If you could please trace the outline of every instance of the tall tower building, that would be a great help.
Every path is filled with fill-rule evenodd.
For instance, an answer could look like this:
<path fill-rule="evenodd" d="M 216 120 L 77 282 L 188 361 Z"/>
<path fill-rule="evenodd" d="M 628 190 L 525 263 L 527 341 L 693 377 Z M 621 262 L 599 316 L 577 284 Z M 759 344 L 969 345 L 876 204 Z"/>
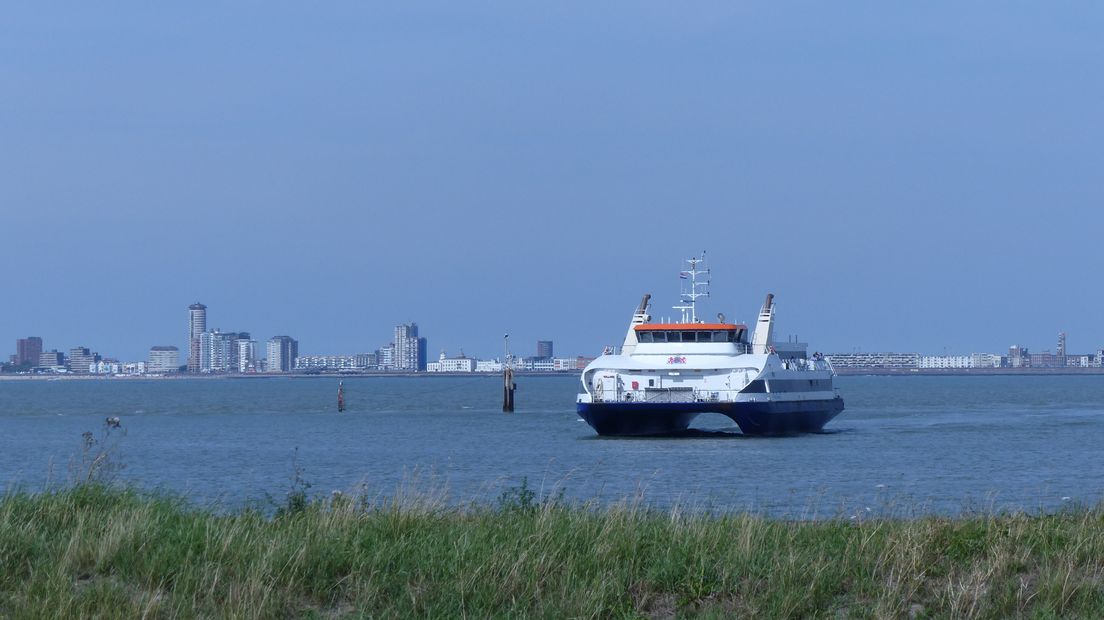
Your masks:
<path fill-rule="evenodd" d="M 236 358 L 237 366 L 237 371 L 241 373 L 252 372 L 256 370 L 256 341 L 252 340 L 248 333 L 241 332 L 237 341 L 237 354 Z"/>
<path fill-rule="evenodd" d="M 554 357 L 553 352 L 553 342 L 550 340 L 538 340 L 536 346 L 536 357 L 542 359 L 551 359 Z"/>
<path fill-rule="evenodd" d="M 1066 338 L 1067 334 L 1064 332 L 1060 332 L 1058 336 L 1058 340 L 1056 352 L 1056 362 L 1059 367 L 1065 367 L 1067 354 L 1066 351 Z"/>
<path fill-rule="evenodd" d="M 206 332 L 207 327 L 206 316 L 206 306 L 198 302 L 189 306 L 189 347 L 188 372 L 194 373 L 199 372 L 201 368 L 200 363 L 201 352 L 200 341 L 200 335 Z"/>
<path fill-rule="evenodd" d="M 237 368 L 237 360 L 239 333 L 233 332 L 227 333 L 216 329 L 210 332 L 204 332 L 199 335 L 199 372 L 208 373 L 218 373 L 235 372 Z"/>
<path fill-rule="evenodd" d="M 402 324 L 395 327 L 394 338 L 394 358 L 393 362 L 395 370 L 414 371 L 425 371 L 427 361 L 427 340 L 423 337 L 419 337 L 417 324 L 413 322 L 409 324 Z"/>
<path fill-rule="evenodd" d="M 18 365 L 27 364 L 38 365 L 39 358 L 43 351 L 43 343 L 41 337 L 31 337 L 18 339 L 16 345 L 16 355 L 13 361 Z"/>
<path fill-rule="evenodd" d="M 298 356 L 298 342 L 294 339 L 288 336 L 275 336 L 267 342 L 267 359 L 266 372 L 287 372 L 293 370 L 295 366 L 295 361 Z"/>

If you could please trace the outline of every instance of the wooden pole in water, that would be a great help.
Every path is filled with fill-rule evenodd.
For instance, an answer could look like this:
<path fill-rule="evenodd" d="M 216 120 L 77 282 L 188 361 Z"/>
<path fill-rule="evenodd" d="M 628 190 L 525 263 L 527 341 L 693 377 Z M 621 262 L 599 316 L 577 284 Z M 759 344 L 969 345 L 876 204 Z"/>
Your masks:
<path fill-rule="evenodd" d="M 513 383 L 513 373 L 511 368 L 508 365 L 504 370 L 504 389 L 503 412 L 509 413 L 514 411 L 514 392 L 516 388 L 516 384 Z"/>
<path fill-rule="evenodd" d="M 339 381 L 338 398 L 337 402 L 337 406 L 338 412 L 345 412 L 345 402 L 343 385 L 343 381 Z"/>
<path fill-rule="evenodd" d="M 508 345 L 508 340 L 509 334 L 504 334 L 504 357 L 503 361 L 504 377 L 503 408 L 503 412 L 509 413 L 514 411 L 514 393 L 516 386 L 513 381 L 513 374 L 509 356 Z"/>

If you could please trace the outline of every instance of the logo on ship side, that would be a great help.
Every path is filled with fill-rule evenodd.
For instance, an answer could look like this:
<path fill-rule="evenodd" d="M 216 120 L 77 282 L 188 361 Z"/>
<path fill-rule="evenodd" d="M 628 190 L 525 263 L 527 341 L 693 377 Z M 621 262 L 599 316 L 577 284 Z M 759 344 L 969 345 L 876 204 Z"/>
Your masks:
<path fill-rule="evenodd" d="M 686 356 L 670 356 L 667 361 L 668 364 L 686 364 Z"/>

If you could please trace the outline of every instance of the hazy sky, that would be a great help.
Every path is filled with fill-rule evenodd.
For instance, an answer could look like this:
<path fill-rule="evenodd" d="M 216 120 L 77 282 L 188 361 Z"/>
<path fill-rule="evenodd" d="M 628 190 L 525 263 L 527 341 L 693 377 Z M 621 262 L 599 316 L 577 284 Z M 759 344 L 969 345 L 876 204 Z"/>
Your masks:
<path fill-rule="evenodd" d="M 778 294 L 778 334 L 797 333 L 819 350 L 1002 351 L 1012 343 L 1053 350 L 1058 330 L 1068 330 L 1070 350 L 1083 353 L 1104 346 L 1104 241 L 1104 5 L 1097 3 L 825 2 L 265 3 L 8 3 L 0 16 L 0 231 L 4 258 L 0 281 L 0 350 L 6 358 L 18 336 L 41 335 L 48 349 L 84 345 L 116 358 L 142 359 L 151 344 L 186 344 L 188 303 L 207 303 L 211 328 L 298 337 L 301 353 L 357 353 L 388 343 L 395 323 L 417 320 L 433 357 L 442 349 L 494 356 L 507 329 L 519 353 L 531 354 L 537 338 L 553 338 L 557 354 L 594 354 L 620 339 L 641 293 L 653 292 L 657 315 L 671 314 L 683 257 L 708 250 L 715 294 L 702 311 L 750 321 L 768 290 Z"/>

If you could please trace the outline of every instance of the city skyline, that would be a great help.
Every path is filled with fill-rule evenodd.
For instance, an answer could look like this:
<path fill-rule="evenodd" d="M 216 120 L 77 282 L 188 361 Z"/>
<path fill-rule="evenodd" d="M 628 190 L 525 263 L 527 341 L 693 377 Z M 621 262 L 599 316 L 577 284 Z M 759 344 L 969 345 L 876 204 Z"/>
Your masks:
<path fill-rule="evenodd" d="M 191 374 L 269 372 L 290 372 L 304 369 L 296 364 L 297 357 L 304 356 L 321 362 L 328 359 L 372 357 L 372 364 L 359 364 L 357 368 L 378 366 L 384 370 L 425 372 L 430 359 L 426 338 L 420 336 L 417 322 L 404 323 L 394 326 L 392 341 L 383 347 L 359 352 L 299 352 L 299 341 L 285 335 L 278 335 L 264 341 L 266 356 L 257 355 L 258 345 L 249 332 L 224 332 L 217 328 L 207 329 L 207 305 L 196 301 L 188 306 L 188 329 L 189 341 L 184 358 L 180 359 L 180 348 L 172 345 L 154 345 L 147 348 L 148 356 L 137 363 L 164 370 L 169 350 L 180 363 L 176 366 Z M 942 353 L 930 351 L 893 351 L 886 349 L 863 351 L 858 347 L 829 354 L 840 359 L 851 357 L 860 359 L 870 356 L 909 357 L 918 367 L 943 367 L 947 364 L 991 366 L 993 358 L 1000 367 L 1002 358 L 1013 367 L 1040 365 L 1041 360 L 1051 360 L 1043 365 L 1065 365 L 1066 354 L 1079 356 L 1085 363 L 1099 366 L 1104 347 L 1092 348 L 1083 353 L 1067 349 L 1068 333 L 1058 332 L 1054 353 L 1048 348 L 1034 349 L 1031 355 L 1035 363 L 1010 361 L 1033 350 L 1018 343 L 1010 345 L 1007 357 L 996 351 L 948 351 L 945 346 Z M 75 368 L 74 374 L 87 374 L 88 364 L 102 360 L 123 361 L 120 357 L 100 355 L 99 351 L 79 345 L 68 350 L 44 349 L 44 339 L 39 336 L 17 338 L 9 361 L 17 365 L 36 360 L 52 360 L 33 365 L 40 367 L 59 366 L 63 360 Z M 519 359 L 553 361 L 553 340 L 537 339 L 533 356 L 511 349 L 511 355 Z M 456 356 L 445 358 L 446 347 L 441 347 L 440 362 L 456 360 Z M 461 346 L 459 358 L 480 359 L 477 355 L 466 356 Z M 578 353 L 578 359 L 586 358 L 587 353 Z M 501 359 L 493 356 L 486 360 Z"/>
<path fill-rule="evenodd" d="M 390 327 L 414 319 L 445 348 L 489 356 L 505 331 L 526 342 L 552 336 L 563 351 L 590 352 L 618 340 L 639 297 L 652 292 L 659 317 L 675 302 L 681 260 L 707 249 L 714 275 L 708 314 L 750 321 L 768 291 L 777 294 L 779 332 L 799 335 L 821 350 L 1002 350 L 1014 342 L 1040 350 L 1060 331 L 1071 333 L 1070 347 L 1086 351 L 1104 342 L 1104 328 L 1095 317 L 1104 293 L 1095 283 L 1100 243 L 1104 81 L 1095 78 L 1104 50 L 1104 7 L 1095 5 L 864 5 L 859 12 L 814 3 L 795 9 L 771 3 L 706 3 L 694 12 L 677 5 L 615 2 L 586 10 L 496 2 L 481 6 L 347 5 L 321 12 L 305 6 L 158 6 L 125 1 L 114 11 L 15 4 L 0 25 L 0 37 L 21 53 L 1 55 L 0 206 L 10 267 L 3 272 L 0 343 L 35 333 L 64 347 L 81 345 L 136 359 L 152 343 L 188 347 L 177 326 L 180 303 L 201 299 L 220 313 L 208 326 L 268 335 L 292 333 L 315 352 L 335 352 L 385 341 Z"/>
<path fill-rule="evenodd" d="M 33 336 L 17 339 L 14 353 L 4 367 L 5 371 L 66 372 L 73 374 L 121 374 L 144 374 L 148 373 L 225 374 L 282 373 L 316 369 L 413 372 L 438 372 L 446 357 L 443 348 L 437 362 L 429 363 L 427 338 L 420 335 L 417 322 L 395 325 L 391 342 L 374 350 L 353 354 L 300 354 L 298 340 L 286 335 L 273 336 L 263 343 L 264 349 L 260 348 L 249 332 L 224 331 L 219 328 L 209 328 L 207 318 L 208 306 L 198 301 L 187 306 L 188 343 L 182 360 L 179 346 L 155 345 L 148 348 L 148 359 L 127 362 L 84 346 L 72 347 L 68 353 L 56 350 L 43 351 L 43 337 Z M 510 357 L 523 366 L 533 364 L 540 370 L 561 370 L 568 365 L 552 359 L 553 343 L 550 339 L 535 342 L 535 355 L 527 356 L 511 350 Z M 583 356 L 570 359 L 572 370 Z M 299 363 L 301 359 L 310 359 L 305 365 Z M 257 354 L 260 349 L 265 353 L 263 357 Z"/>

